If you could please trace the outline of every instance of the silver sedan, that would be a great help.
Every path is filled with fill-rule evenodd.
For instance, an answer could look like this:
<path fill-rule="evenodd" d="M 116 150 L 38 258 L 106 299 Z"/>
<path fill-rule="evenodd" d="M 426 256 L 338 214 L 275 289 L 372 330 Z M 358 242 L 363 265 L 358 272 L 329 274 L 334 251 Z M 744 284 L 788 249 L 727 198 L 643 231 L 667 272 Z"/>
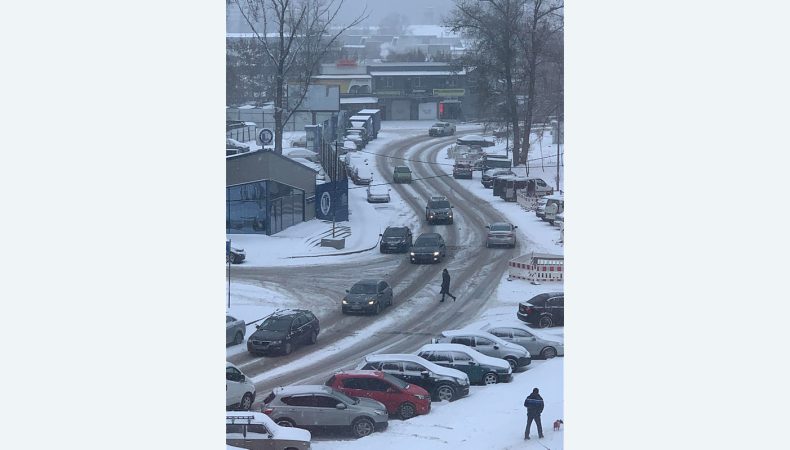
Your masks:
<path fill-rule="evenodd" d="M 226 345 L 237 345 L 243 343 L 245 335 L 246 328 L 246 324 L 243 320 L 239 320 L 231 316 L 226 315 Z"/>
<path fill-rule="evenodd" d="M 529 351 L 533 358 L 547 359 L 564 355 L 564 343 L 559 340 L 555 337 L 542 334 L 531 328 L 522 322 L 509 319 L 502 319 L 500 320 L 482 321 L 470 325 L 464 328 L 471 328 L 486 331 L 506 341 L 521 345 Z"/>

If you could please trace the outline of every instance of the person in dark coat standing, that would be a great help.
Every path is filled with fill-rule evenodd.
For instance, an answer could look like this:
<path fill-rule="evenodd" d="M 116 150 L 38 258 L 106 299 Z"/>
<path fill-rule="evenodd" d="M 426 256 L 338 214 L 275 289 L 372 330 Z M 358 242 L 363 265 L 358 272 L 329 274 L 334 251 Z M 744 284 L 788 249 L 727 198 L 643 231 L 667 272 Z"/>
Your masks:
<path fill-rule="evenodd" d="M 449 289 L 450 281 L 450 276 L 448 270 L 445 268 L 442 273 L 442 281 L 440 293 L 442 294 L 442 298 L 440 302 L 445 302 L 445 295 L 449 295 L 455 301 L 457 297 L 450 293 Z"/>
<path fill-rule="evenodd" d="M 538 430 L 539 438 L 544 438 L 543 434 L 541 420 L 540 416 L 544 407 L 544 402 L 542 398 L 539 394 L 538 388 L 534 388 L 531 394 L 524 400 L 524 406 L 527 408 L 528 418 L 524 436 L 525 439 L 530 439 L 529 435 L 532 422 L 535 421 Z"/>

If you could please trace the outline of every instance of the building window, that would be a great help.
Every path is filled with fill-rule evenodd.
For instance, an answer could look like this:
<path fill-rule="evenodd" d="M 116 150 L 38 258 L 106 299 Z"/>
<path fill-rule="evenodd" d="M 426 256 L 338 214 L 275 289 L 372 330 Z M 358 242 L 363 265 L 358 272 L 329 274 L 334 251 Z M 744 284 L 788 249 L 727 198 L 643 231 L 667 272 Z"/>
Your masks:
<path fill-rule="evenodd" d="M 392 88 L 393 86 L 393 78 L 391 77 L 385 77 L 383 78 L 384 86 L 387 88 Z"/>
<path fill-rule="evenodd" d="M 421 77 L 414 77 L 413 80 L 413 86 L 416 87 L 422 87 L 421 81 Z"/>

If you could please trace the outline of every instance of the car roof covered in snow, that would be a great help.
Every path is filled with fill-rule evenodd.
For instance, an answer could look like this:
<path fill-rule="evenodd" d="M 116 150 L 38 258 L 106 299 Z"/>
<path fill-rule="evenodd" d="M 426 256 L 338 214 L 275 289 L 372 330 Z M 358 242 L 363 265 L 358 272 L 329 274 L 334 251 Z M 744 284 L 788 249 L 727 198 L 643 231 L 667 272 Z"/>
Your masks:
<path fill-rule="evenodd" d="M 377 279 L 367 278 L 369 279 L 363 279 L 357 282 L 353 284 L 357 285 L 375 285 L 380 281 L 385 281 L 382 279 Z"/>
<path fill-rule="evenodd" d="M 277 395 L 292 395 L 301 394 L 324 393 L 328 394 L 334 392 L 334 389 L 324 385 L 291 385 L 293 386 L 278 387 L 273 389 L 273 392 Z"/>
<path fill-rule="evenodd" d="M 478 362 L 497 367 L 506 368 L 511 368 L 508 362 L 499 358 L 494 358 L 483 354 L 465 345 L 448 343 L 437 343 L 435 344 L 427 344 L 420 348 L 416 353 L 417 354 L 428 351 L 456 351 L 465 353 L 470 356 Z"/>
<path fill-rule="evenodd" d="M 420 364 L 424 366 L 431 371 L 440 375 L 464 379 L 468 379 L 468 376 L 460 370 L 444 367 L 434 363 L 414 354 L 371 354 L 364 357 L 365 362 L 405 361 Z M 364 365 L 365 363 L 360 364 Z"/>
<path fill-rule="evenodd" d="M 548 334 L 538 329 L 532 328 L 520 320 L 512 318 L 490 318 L 471 323 L 465 326 L 464 329 L 479 330 L 487 330 L 495 328 L 514 328 L 526 331 L 545 340 L 561 343 L 564 342 L 562 338 L 558 336 Z"/>

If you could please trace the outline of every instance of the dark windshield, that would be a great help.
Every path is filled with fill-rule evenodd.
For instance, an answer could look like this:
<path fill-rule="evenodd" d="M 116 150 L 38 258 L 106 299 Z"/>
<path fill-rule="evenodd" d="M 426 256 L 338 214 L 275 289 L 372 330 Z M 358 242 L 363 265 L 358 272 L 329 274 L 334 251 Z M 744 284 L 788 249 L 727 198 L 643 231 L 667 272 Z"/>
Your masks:
<path fill-rule="evenodd" d="M 292 320 L 290 317 L 281 317 L 277 318 L 273 317 L 268 318 L 262 323 L 260 328 L 267 330 L 276 331 L 288 331 Z"/>
<path fill-rule="evenodd" d="M 351 288 L 350 293 L 353 294 L 374 294 L 377 292 L 376 288 L 376 284 L 367 284 L 357 283 Z"/>
<path fill-rule="evenodd" d="M 450 208 L 451 204 L 447 201 L 431 201 L 428 203 L 428 207 L 433 209 L 444 208 Z"/>
<path fill-rule="evenodd" d="M 418 238 L 415 243 L 415 247 L 428 247 L 437 246 L 438 244 L 438 239 L 434 238 Z"/>
<path fill-rule="evenodd" d="M 510 225 L 506 224 L 493 224 L 495 225 L 491 225 L 490 230 L 493 231 L 510 231 Z"/>
<path fill-rule="evenodd" d="M 407 389 L 409 385 L 409 384 L 400 379 L 397 378 L 389 374 L 385 373 L 384 374 L 384 378 L 392 384 L 400 388 L 401 389 Z"/>
<path fill-rule="evenodd" d="M 401 237 L 406 236 L 406 229 L 404 228 L 392 228 L 385 230 L 385 231 L 383 235 L 385 237 Z"/>
<path fill-rule="evenodd" d="M 436 123 L 432 126 L 435 127 L 442 127 L 445 125 L 442 123 Z"/>
<path fill-rule="evenodd" d="M 409 173 L 410 171 L 411 170 L 407 167 L 400 166 L 395 168 L 395 172 L 404 173 Z"/>
<path fill-rule="evenodd" d="M 347 404 L 355 404 L 359 403 L 359 402 L 358 398 L 351 396 L 345 394 L 339 391 L 335 390 L 334 389 L 333 394 L 334 396 L 342 401 Z"/>

